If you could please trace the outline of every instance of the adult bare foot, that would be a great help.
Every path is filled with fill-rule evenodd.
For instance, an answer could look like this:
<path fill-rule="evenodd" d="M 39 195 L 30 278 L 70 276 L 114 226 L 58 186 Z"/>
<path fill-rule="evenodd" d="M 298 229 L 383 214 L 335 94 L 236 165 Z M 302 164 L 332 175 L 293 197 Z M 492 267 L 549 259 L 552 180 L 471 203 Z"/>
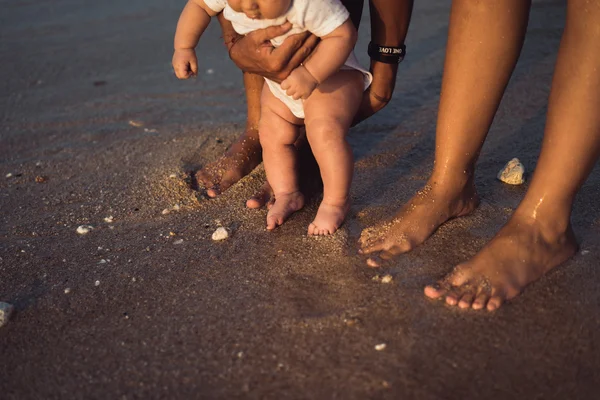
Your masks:
<path fill-rule="evenodd" d="M 327 204 L 323 201 L 319 207 L 317 214 L 315 218 L 308 228 L 308 235 L 331 235 L 340 227 L 344 220 L 349 209 L 349 204 L 347 203 L 341 205 Z"/>
<path fill-rule="evenodd" d="M 448 184 L 444 186 L 431 181 L 419 192 L 389 220 L 363 230 L 359 242 L 361 254 L 379 253 L 367 259 L 367 264 L 371 267 L 377 267 L 381 265 L 382 260 L 387 260 L 393 257 L 411 250 L 425 241 L 437 228 L 450 219 L 467 215 L 473 211 L 479 204 L 479 199 L 472 180 L 463 185 Z"/>
<path fill-rule="evenodd" d="M 271 206 L 267 215 L 267 230 L 272 230 L 284 223 L 291 214 L 301 209 L 304 205 L 304 197 L 300 191 L 296 191 L 288 194 L 280 194 L 276 196 L 273 205 Z"/>
<path fill-rule="evenodd" d="M 261 162 L 262 156 L 262 152 L 258 137 L 258 131 L 250 129 L 245 132 L 227 151 L 223 156 L 216 161 L 205 166 L 194 174 L 199 185 L 205 189 L 208 196 L 214 198 L 220 194 L 249 173 Z"/>
<path fill-rule="evenodd" d="M 265 182 L 257 192 L 251 198 L 246 201 L 246 207 L 252 209 L 257 209 L 262 207 L 266 205 L 269 210 L 273 204 L 275 199 L 273 194 L 273 190 L 268 182 Z"/>
<path fill-rule="evenodd" d="M 464 308 L 495 310 L 503 303 L 520 294 L 527 285 L 539 279 L 546 273 L 570 258 L 577 252 L 578 245 L 570 224 L 564 229 L 557 230 L 552 224 L 545 224 L 529 216 L 515 213 L 509 221 L 487 245 L 469 261 L 459 265 L 449 274 L 435 285 L 430 285 L 425 288 L 425 295 L 434 299 L 445 297 L 446 303 Z"/>

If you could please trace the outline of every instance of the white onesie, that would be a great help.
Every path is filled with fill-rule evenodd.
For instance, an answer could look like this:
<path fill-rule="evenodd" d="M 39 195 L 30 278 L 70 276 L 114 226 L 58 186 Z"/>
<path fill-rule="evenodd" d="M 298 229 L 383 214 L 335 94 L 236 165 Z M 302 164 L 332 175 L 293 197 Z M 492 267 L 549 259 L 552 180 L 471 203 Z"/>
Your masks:
<path fill-rule="evenodd" d="M 233 27 L 238 34 L 245 35 L 253 31 L 271 26 L 280 25 L 288 21 L 292 24 L 292 29 L 285 34 L 271 40 L 272 46 L 277 47 L 290 35 L 308 31 L 319 37 L 326 36 L 344 23 L 349 17 L 349 13 L 339 0 L 293 0 L 291 7 L 284 15 L 276 19 L 250 19 L 242 12 L 236 12 L 228 5 L 226 0 L 203 0 L 207 6 L 217 13 L 222 11 L 225 18 L 232 22 Z M 287 106 L 296 117 L 304 118 L 303 100 L 295 100 L 291 97 L 275 82 L 265 78 L 272 93 Z M 370 72 L 360 66 L 353 51 L 351 52 L 342 69 L 354 69 L 363 72 L 364 90 L 368 88 L 372 80 L 372 76 Z"/>

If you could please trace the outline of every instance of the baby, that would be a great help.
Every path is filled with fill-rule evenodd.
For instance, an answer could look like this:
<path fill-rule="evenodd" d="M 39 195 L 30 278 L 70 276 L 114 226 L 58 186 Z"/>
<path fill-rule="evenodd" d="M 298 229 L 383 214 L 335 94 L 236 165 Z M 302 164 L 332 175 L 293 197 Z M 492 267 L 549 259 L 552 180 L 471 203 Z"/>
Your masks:
<path fill-rule="evenodd" d="M 353 53 L 357 33 L 344 6 L 337 0 L 189 0 L 179 19 L 174 44 L 173 67 L 178 78 L 185 79 L 197 73 L 197 60 L 194 49 L 212 17 L 222 11 L 225 18 L 231 21 L 236 32 L 243 35 L 255 30 L 288 22 L 292 24 L 292 29 L 286 34 L 271 41 L 276 48 L 291 34 L 309 31 L 322 39 L 310 57 L 280 84 L 267 79 L 261 98 L 261 113 L 259 133 L 267 179 L 274 192 L 275 201 L 267 214 L 267 229 L 271 230 L 282 224 L 293 213 L 304 206 L 304 198 L 299 190 L 296 149 L 294 145 L 299 135 L 299 127 L 304 123 L 308 141 L 319 166 L 324 188 L 323 198 L 314 221 L 308 226 L 308 235 L 331 235 L 342 225 L 349 208 L 349 191 L 353 173 L 353 156 L 345 137 L 362 99 L 362 92 L 370 85 L 372 75 L 360 67 Z"/>

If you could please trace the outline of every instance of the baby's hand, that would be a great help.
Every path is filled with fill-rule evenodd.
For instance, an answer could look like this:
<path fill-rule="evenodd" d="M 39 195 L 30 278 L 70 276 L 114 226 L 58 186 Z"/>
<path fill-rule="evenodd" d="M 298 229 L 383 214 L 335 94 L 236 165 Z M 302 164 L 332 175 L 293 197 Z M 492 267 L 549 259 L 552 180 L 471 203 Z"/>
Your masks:
<path fill-rule="evenodd" d="M 176 49 L 173 56 L 172 63 L 176 76 L 180 79 L 188 79 L 189 77 L 197 75 L 198 69 L 197 58 L 194 49 Z"/>
<path fill-rule="evenodd" d="M 288 77 L 281 84 L 281 88 L 287 92 L 285 93 L 295 99 L 307 99 L 318 85 L 318 82 L 303 65 L 301 65 L 293 70 Z"/>

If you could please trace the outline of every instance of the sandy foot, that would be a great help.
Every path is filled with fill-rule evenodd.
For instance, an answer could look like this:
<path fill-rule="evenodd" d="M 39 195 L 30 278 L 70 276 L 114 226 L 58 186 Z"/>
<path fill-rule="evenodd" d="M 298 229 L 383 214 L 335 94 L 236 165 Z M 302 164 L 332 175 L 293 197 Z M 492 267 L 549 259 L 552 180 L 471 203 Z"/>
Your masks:
<path fill-rule="evenodd" d="M 495 310 L 503 303 L 520 294 L 527 285 L 539 279 L 546 273 L 570 258 L 575 254 L 578 248 L 575 237 L 570 226 L 563 232 L 553 232 L 542 225 L 539 221 L 527 216 L 520 216 L 515 214 L 496 236 L 477 254 L 470 261 L 459 265 L 449 274 L 435 285 L 425 287 L 425 295 L 431 298 L 445 298 L 446 303 L 464 308 Z"/>
<path fill-rule="evenodd" d="M 330 235 L 336 232 L 343 222 L 349 209 L 349 204 L 347 203 L 341 206 L 327 204 L 322 202 L 319 207 L 317 214 L 315 218 L 308 228 L 308 235 Z"/>
<path fill-rule="evenodd" d="M 274 202 L 273 190 L 272 189 L 268 182 L 265 182 L 257 192 L 251 198 L 246 201 L 246 207 L 252 209 L 257 209 L 265 206 L 270 209 Z"/>
<path fill-rule="evenodd" d="M 271 206 L 267 215 L 267 229 L 272 230 L 281 225 L 286 221 L 291 214 L 301 209 L 304 205 L 304 197 L 300 191 L 296 191 L 288 194 L 280 194 L 276 196 L 273 205 Z"/>
<path fill-rule="evenodd" d="M 428 184 L 411 199 L 406 205 L 402 207 L 392 219 L 365 229 L 361 234 L 359 241 L 359 253 L 364 254 L 378 253 L 367 259 L 367 264 L 372 267 L 379 267 L 382 262 L 400 254 L 408 252 L 425 241 L 441 225 L 450 219 L 470 214 L 479 205 L 479 199 L 473 184 L 466 185 L 464 189 L 460 190 L 455 194 L 434 184 Z"/>
<path fill-rule="evenodd" d="M 226 190 L 232 185 L 248 174 L 261 162 L 262 156 L 261 149 L 257 133 L 255 138 L 252 137 L 252 132 L 245 132 L 238 141 L 231 146 L 223 156 L 216 161 L 207 165 L 195 173 L 195 177 L 200 187 L 204 187 L 208 196 L 214 198 Z"/>

